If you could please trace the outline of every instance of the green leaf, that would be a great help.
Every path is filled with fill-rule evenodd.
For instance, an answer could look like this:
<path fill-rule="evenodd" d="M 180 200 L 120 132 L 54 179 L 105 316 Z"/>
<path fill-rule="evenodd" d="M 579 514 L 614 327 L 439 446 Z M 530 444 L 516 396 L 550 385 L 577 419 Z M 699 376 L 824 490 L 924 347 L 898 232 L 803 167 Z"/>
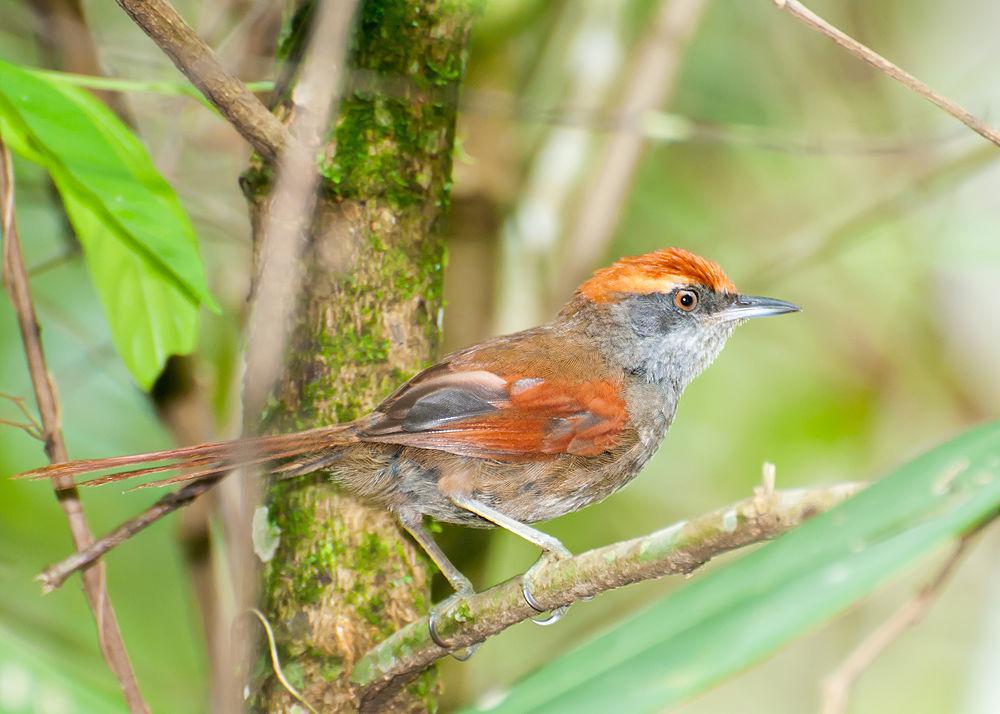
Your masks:
<path fill-rule="evenodd" d="M 166 81 L 134 80 L 79 74 L 50 70 L 31 69 L 27 71 L 36 76 L 85 88 L 117 92 L 140 93 L 187 97 L 197 101 L 212 111 L 217 112 L 215 108 L 194 85 L 185 81 Z M 244 82 L 246 88 L 253 92 L 269 92 L 274 90 L 274 81 Z"/>
<path fill-rule="evenodd" d="M 104 686 L 99 677 L 80 662 L 83 658 L 74 658 L 72 645 L 48 632 L 34 632 L 31 637 L 25 637 L 8 628 L 0 617 L 0 709 L 6 714 L 27 714 L 40 711 L 56 711 L 68 714 L 100 711 L 105 712 L 121 710 L 120 695 Z"/>
<path fill-rule="evenodd" d="M 976 428 L 911 462 L 848 501 L 748 555 L 671 594 L 651 608 L 554 661 L 514 686 L 497 706 L 479 711 L 508 712 L 655 712 L 684 701 L 731 674 L 740 671 L 866 595 L 921 556 L 990 517 L 1000 510 L 1000 421 Z"/>
<path fill-rule="evenodd" d="M 88 267 L 110 324 L 113 340 L 127 367 L 141 386 L 149 389 L 169 355 L 191 352 L 196 342 L 199 304 L 218 310 L 209 292 L 193 228 L 173 190 L 156 170 L 142 144 L 118 118 L 98 100 L 78 88 L 0 61 L 0 130 L 16 152 L 47 168 L 63 199 L 70 220 L 83 247 Z"/>

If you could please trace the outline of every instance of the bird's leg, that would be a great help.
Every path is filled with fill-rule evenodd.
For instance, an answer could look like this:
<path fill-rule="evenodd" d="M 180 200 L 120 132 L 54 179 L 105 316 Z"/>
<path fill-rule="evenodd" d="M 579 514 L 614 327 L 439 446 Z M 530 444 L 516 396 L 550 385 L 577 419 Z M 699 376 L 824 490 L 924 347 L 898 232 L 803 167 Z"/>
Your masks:
<path fill-rule="evenodd" d="M 539 559 L 522 577 L 522 595 L 529 606 L 542 614 L 548 610 L 540 604 L 532 593 L 531 584 L 533 573 L 538 567 L 551 560 L 571 557 L 572 553 L 555 537 L 514 519 L 483 503 L 466 495 L 449 495 L 450 500 L 456 505 L 481 517 L 509 531 L 538 546 L 543 550 L 543 554 Z M 554 610 L 545 618 L 532 620 L 538 625 L 551 625 L 558 621 L 566 611 L 568 606 L 563 606 Z"/>
<path fill-rule="evenodd" d="M 460 595 L 468 595 L 474 593 L 474 589 L 470 580 L 453 564 L 423 525 L 421 514 L 417 512 L 401 511 L 398 516 L 401 524 L 423 549 L 446 578 L 456 593 Z"/>
<path fill-rule="evenodd" d="M 428 627 L 431 638 L 437 645 L 446 650 L 450 647 L 437 633 L 437 621 L 440 611 L 452 600 L 470 595 L 475 592 L 471 582 L 450 560 L 423 525 L 423 518 L 419 512 L 406 510 L 398 513 L 399 522 L 424 550 L 448 581 L 456 592 L 429 612 Z M 452 653 L 452 656 L 462 662 L 468 659 L 479 649 L 477 644 Z"/>

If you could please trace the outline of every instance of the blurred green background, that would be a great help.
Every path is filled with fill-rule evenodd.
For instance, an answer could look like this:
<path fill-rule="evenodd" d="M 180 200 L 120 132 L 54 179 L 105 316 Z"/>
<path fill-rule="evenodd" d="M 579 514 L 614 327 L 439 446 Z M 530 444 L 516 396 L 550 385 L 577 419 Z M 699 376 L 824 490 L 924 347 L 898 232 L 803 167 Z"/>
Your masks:
<path fill-rule="evenodd" d="M 490 0 L 475 30 L 458 135 L 446 292 L 445 340 L 448 350 L 547 318 L 565 296 L 566 262 L 578 253 L 574 230 L 596 176 L 607 170 L 602 150 L 614 132 L 651 133 L 613 235 L 601 245 L 599 261 L 677 244 L 719 261 L 742 290 L 792 300 L 805 308 L 801 315 L 742 327 L 714 366 L 689 388 L 664 447 L 630 488 L 601 504 L 543 526 L 577 551 L 640 534 L 747 496 L 767 460 L 776 463 L 779 487 L 871 478 L 971 425 L 1000 415 L 1000 154 L 955 121 L 774 9 L 771 2 L 711 2 L 691 22 L 692 42 L 678 53 L 678 75 L 658 120 L 621 113 L 643 42 L 660 10 L 660 0 Z M 116 356 L 93 289 L 42 172 L 17 161 L 19 222 L 71 456 L 86 457 L 165 448 L 172 439 Z M 99 655 L 94 628 L 77 582 L 43 598 L 31 577 L 70 548 L 65 521 L 46 485 L 0 480 L 0 712 L 118 711 L 123 708 Z M 198 231 L 213 292 L 225 308 L 223 316 L 206 315 L 194 373 L 220 432 L 233 418 L 233 376 L 250 261 L 249 224 L 237 181 L 248 151 L 232 130 L 200 105 L 180 97 L 133 93 L 125 97 L 151 155 L 182 199 Z M 929 617 L 880 658 L 855 689 L 851 712 L 992 712 L 1000 699 L 1000 541 L 995 527 L 968 558 Z M 173 520 L 150 529 L 108 557 L 109 585 L 142 686 L 156 712 L 205 711 L 207 678 L 201 626 Z M 927 0 L 813 2 L 814 9 L 982 117 L 995 118 L 1000 101 L 999 5 L 980 1 L 943 5 Z M 771 659 L 681 708 L 685 713 L 814 711 L 820 679 L 934 571 L 927 561 L 911 574 Z M 511 681 L 682 583 L 676 579 L 638 585 L 577 605 L 556 628 L 520 625 L 489 641 L 469 663 L 446 662 L 446 708 L 496 695 Z M 176 2 L 182 13 L 245 79 L 270 79 L 276 2 Z M 180 79 L 173 67 L 113 3 L 84 2 L 107 74 L 137 80 Z M 446 542 L 484 586 L 524 570 L 536 553 L 513 536 L 447 529 Z M 30 66 L 55 66 L 38 39 L 53 29 L 20 0 L 0 4 L 0 58 Z M 0 299 L 0 393 L 30 399 L 30 388 L 11 308 Z M 115 488 L 85 494 L 92 527 L 101 533 L 157 498 L 151 493 L 120 494 Z M 41 445 L 19 430 L 0 425 L 0 476 L 43 464 Z M 0 398 L 0 418 L 19 419 L 13 403 Z"/>

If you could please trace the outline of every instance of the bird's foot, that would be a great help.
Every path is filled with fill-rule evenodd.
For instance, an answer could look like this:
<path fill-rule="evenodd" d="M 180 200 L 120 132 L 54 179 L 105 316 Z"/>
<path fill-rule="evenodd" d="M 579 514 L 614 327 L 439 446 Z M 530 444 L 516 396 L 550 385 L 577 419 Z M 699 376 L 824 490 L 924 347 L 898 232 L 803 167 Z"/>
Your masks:
<path fill-rule="evenodd" d="M 458 588 L 455 593 L 439 603 L 431 609 L 428 618 L 428 627 L 430 636 L 434 643 L 443 649 L 452 649 L 450 645 L 438 634 L 438 623 L 441 613 L 457 600 L 476 594 L 470 582 L 466 582 L 462 587 Z M 465 661 L 471 658 L 477 651 L 481 643 L 477 643 L 467 647 L 451 652 L 451 656 L 459 661 Z"/>
<path fill-rule="evenodd" d="M 538 602 L 533 593 L 533 578 L 536 570 L 540 567 L 572 557 L 572 553 L 559 543 L 557 548 L 545 551 L 535 564 L 522 576 L 521 589 L 523 598 L 530 607 L 540 613 L 547 613 L 544 617 L 532 618 L 532 622 L 541 626 L 547 626 L 552 625 L 559 621 L 568 609 L 568 604 L 550 611 Z"/>

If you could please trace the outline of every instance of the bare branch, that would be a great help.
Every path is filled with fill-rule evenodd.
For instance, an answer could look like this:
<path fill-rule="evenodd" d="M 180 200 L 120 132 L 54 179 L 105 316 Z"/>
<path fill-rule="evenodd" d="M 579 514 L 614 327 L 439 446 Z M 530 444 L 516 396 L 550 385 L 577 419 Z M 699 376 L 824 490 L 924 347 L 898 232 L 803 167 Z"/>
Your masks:
<path fill-rule="evenodd" d="M 896 640 L 908 629 L 918 624 L 925 616 L 950 579 L 968 548 L 972 534 L 961 539 L 954 550 L 936 574 L 919 592 L 914 598 L 902 606 L 852 651 L 823 681 L 822 714 L 844 714 L 847 710 L 850 691 L 854 683 L 873 662 Z"/>
<path fill-rule="evenodd" d="M 36 17 L 35 27 L 49 64 L 69 72 L 98 76 L 103 74 L 97 48 L 86 21 L 82 0 L 27 0 Z M 115 93 L 97 89 L 93 93 L 106 104 L 130 127 L 135 127 L 135 122 L 125 97 Z"/>
<path fill-rule="evenodd" d="M 139 515 L 125 522 L 106 535 L 46 569 L 35 578 L 41 583 L 44 592 L 49 592 L 59 587 L 75 572 L 89 567 L 110 550 L 137 534 L 161 518 L 187 505 L 215 485 L 222 476 L 217 476 L 188 484 L 182 488 L 161 498 Z"/>
<path fill-rule="evenodd" d="M 316 153 L 307 148 L 322 138 L 321 127 L 326 125 L 333 110 L 333 94 L 339 85 L 336 81 L 316 81 L 343 57 L 353 6 L 349 8 L 343 3 L 326 3 L 334 9 L 319 25 L 325 39 L 322 53 L 312 63 L 307 59 L 303 80 L 312 75 L 314 81 L 306 95 L 310 108 L 299 113 L 306 127 L 295 127 L 295 136 L 301 140 L 302 151 L 289 152 L 288 163 L 282 162 L 272 215 L 279 205 L 294 199 L 294 205 L 281 210 L 279 219 L 271 223 L 272 247 L 267 253 L 273 257 L 263 272 L 274 271 L 267 279 L 269 288 L 258 288 L 257 300 L 260 305 L 266 299 L 266 309 L 252 333 L 260 336 L 251 340 L 252 349 L 271 352 L 264 357 L 248 356 L 248 364 L 259 365 L 256 371 L 248 367 L 248 392 L 258 412 L 279 367 L 284 343 L 282 326 L 286 324 L 288 312 L 294 304 L 294 292 L 288 293 L 296 281 L 292 278 L 291 285 L 280 283 L 289 275 L 282 256 L 291 254 L 294 260 L 311 212 L 311 202 L 315 192 L 317 176 L 311 158 Z M 221 476 L 191 483 L 178 491 L 168 494 L 137 516 L 125 522 L 102 538 L 46 569 L 37 577 L 46 592 L 60 587 L 72 573 L 88 567 L 109 551 L 165 516 L 189 504 L 220 481 Z M 293 186 L 282 185 L 280 176 L 290 176 Z M 339 55 L 336 42 L 331 40 L 340 34 Z M 269 370 L 262 369 L 263 363 L 269 364 Z M 336 23 L 337 33 L 329 24 Z"/>
<path fill-rule="evenodd" d="M 13 167 L 10 155 L 0 135 L 0 216 L 2 220 L 4 281 L 16 314 L 41 420 L 46 454 L 52 463 L 67 461 L 68 457 L 60 426 L 60 409 L 54 385 L 48 371 L 15 220 Z M 149 712 L 142 696 L 119 629 L 116 616 L 106 589 L 104 568 L 102 564 L 83 572 L 84 591 L 96 621 L 100 645 L 107 664 L 118 679 L 130 712 Z M 88 547 L 93 539 L 77 490 L 71 478 L 56 478 L 52 483 L 57 499 L 67 518 L 75 547 L 79 550 Z"/>
<path fill-rule="evenodd" d="M 778 491 L 761 488 L 751 497 L 730 506 L 641 537 L 609 545 L 539 567 L 533 581 L 533 594 L 546 608 L 553 609 L 629 584 L 672 574 L 687 574 L 722 553 L 776 537 L 812 516 L 834 506 L 863 488 L 862 484 L 843 484 L 819 489 Z M 352 676 L 363 708 L 371 708 L 432 663 L 450 653 L 475 644 L 538 613 L 524 601 L 520 576 L 483 592 L 449 601 L 438 615 L 435 629 L 450 647 L 442 648 L 431 639 L 426 617 L 410 624 L 369 651 L 356 665 Z"/>
<path fill-rule="evenodd" d="M 280 157 L 272 192 L 261 211 L 253 282 L 253 296 L 247 328 L 243 400 L 243 432 L 252 434 L 257 430 L 264 407 L 282 371 L 287 340 L 300 297 L 303 248 L 306 244 L 315 209 L 319 176 L 317 160 L 332 118 L 338 115 L 338 97 L 343 83 L 350 32 L 358 0 L 317 0 L 298 79 L 291 95 L 290 139 Z M 259 581 L 256 574 L 259 562 L 248 545 L 252 514 L 260 501 L 262 489 L 259 469 L 249 468 L 247 477 L 228 485 L 235 489 L 237 507 L 229 516 L 232 532 L 228 532 L 237 609 L 244 610 L 256 603 Z M 233 670 L 248 669 L 250 641 L 234 641 L 233 649 L 242 659 Z M 233 711 L 242 710 L 243 702 L 239 698 L 231 701 Z M 241 693 L 243 686 L 237 686 L 232 693 Z"/>
<path fill-rule="evenodd" d="M 881 71 L 951 115 L 994 144 L 1000 147 L 1000 133 L 955 102 L 937 93 L 923 82 L 821 18 L 796 0 L 772 0 L 777 7 L 784 10 L 804 23 L 811 28 L 826 36 L 858 58 Z"/>
<path fill-rule="evenodd" d="M 641 133 L 618 132 L 609 137 L 593 170 L 592 179 L 584 189 L 579 211 L 568 233 L 569 245 L 560 274 L 557 297 L 560 301 L 592 270 L 594 262 L 600 258 L 611 239 L 646 142 Z M 707 4 L 706 0 L 663 0 L 640 50 L 623 99 L 623 113 L 627 116 L 643 116 L 661 106 L 672 93 L 683 55 Z"/>
<path fill-rule="evenodd" d="M 800 271 L 872 233 L 873 228 L 905 212 L 917 201 L 927 201 L 942 191 L 959 184 L 995 163 L 998 157 L 994 149 L 986 145 L 978 145 L 972 149 L 930 165 L 917 173 L 906 175 L 902 181 L 878 191 L 875 195 L 868 197 L 859 205 L 838 209 L 836 215 L 824 217 L 814 224 L 804 227 L 782 241 L 783 251 L 780 259 L 767 258 L 751 272 L 753 284 L 768 285 L 783 276 Z"/>
<path fill-rule="evenodd" d="M 14 420 L 0 419 L 0 424 L 20 429 L 33 438 L 43 442 L 45 441 L 45 435 L 43 427 L 27 407 L 23 398 L 3 393 L 0 393 L 0 399 L 6 400 L 12 402 L 26 421 L 20 422 Z"/>
<path fill-rule="evenodd" d="M 254 298 L 248 330 L 247 367 L 245 378 L 244 411 L 250 419 L 256 420 L 281 369 L 288 321 L 297 299 L 299 258 L 313 211 L 319 177 L 315 160 L 331 117 L 336 115 L 335 99 L 343 83 L 347 41 L 357 0 L 326 0 L 319 5 L 311 39 L 303 61 L 300 78 L 291 97 L 294 113 L 290 130 L 293 140 L 281 158 L 269 208 L 266 212 L 258 258 L 258 274 L 254 284 Z"/>
<path fill-rule="evenodd" d="M 276 160 L 291 139 L 288 130 L 238 78 L 224 68 L 212 50 L 183 19 L 167 0 L 118 0 L 118 3 L 133 20 L 171 59 L 174 63 L 255 149 L 270 160 Z"/>

